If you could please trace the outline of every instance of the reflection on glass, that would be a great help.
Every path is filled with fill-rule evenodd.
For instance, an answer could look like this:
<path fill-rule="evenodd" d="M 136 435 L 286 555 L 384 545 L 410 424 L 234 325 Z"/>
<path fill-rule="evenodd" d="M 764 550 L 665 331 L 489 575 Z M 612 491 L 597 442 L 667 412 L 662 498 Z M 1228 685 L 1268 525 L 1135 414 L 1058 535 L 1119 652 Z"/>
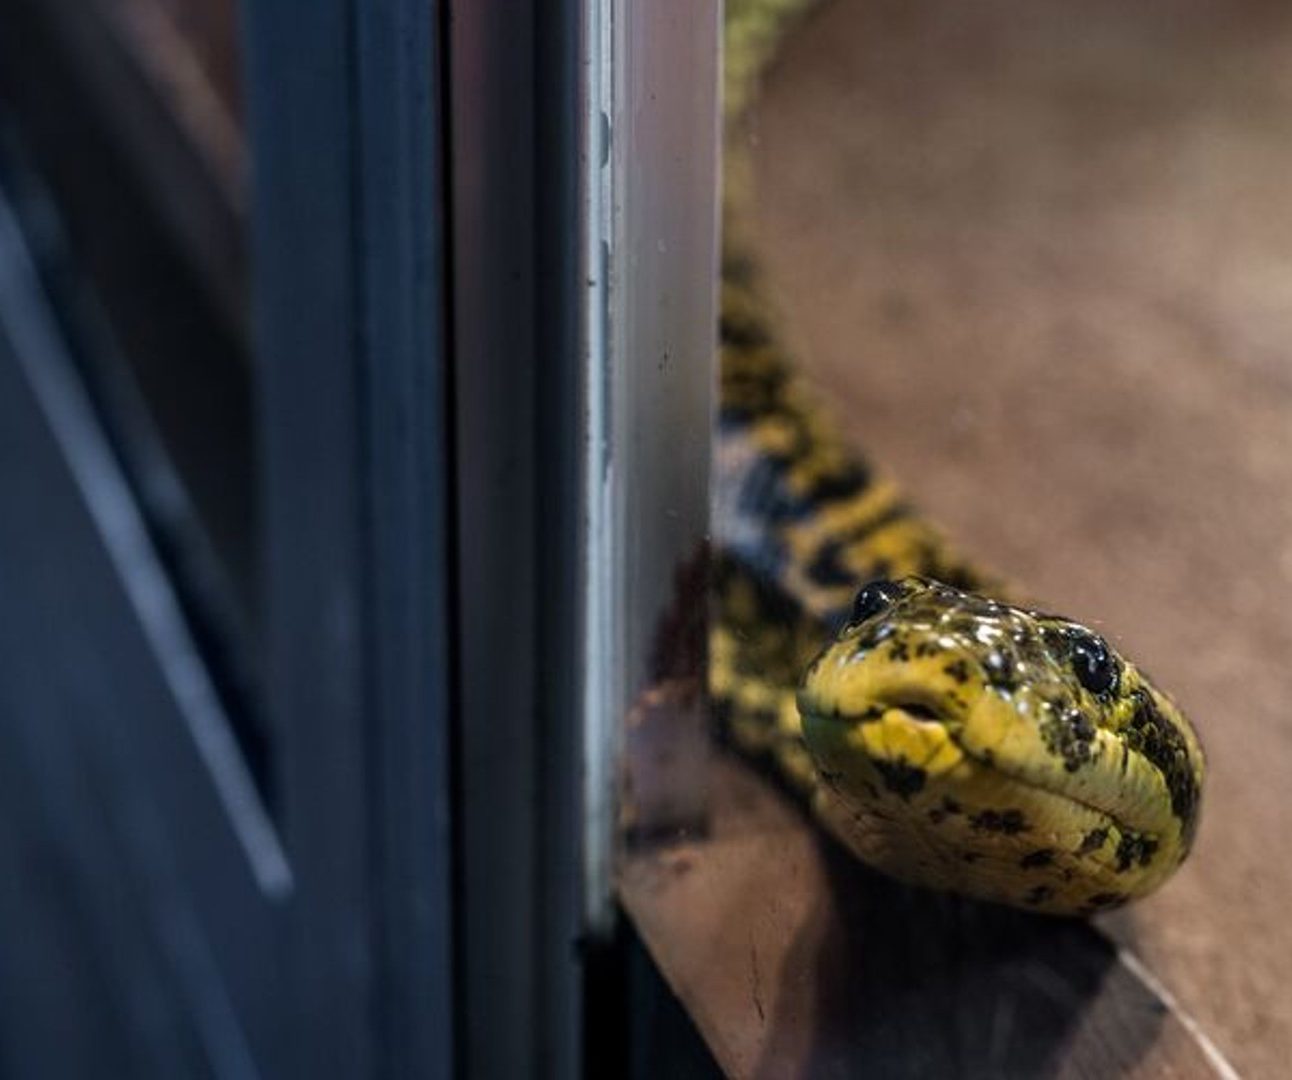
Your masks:
<path fill-rule="evenodd" d="M 0 36 L 0 111 L 27 198 L 19 211 L 58 224 L 43 231 L 42 271 L 78 345 L 77 361 L 97 412 L 124 465 L 164 560 L 252 758 L 264 759 L 265 741 L 254 721 L 259 598 L 253 368 L 247 341 L 246 159 L 235 3 L 231 0 L 53 0 L 6 5 L 6 32 Z"/>

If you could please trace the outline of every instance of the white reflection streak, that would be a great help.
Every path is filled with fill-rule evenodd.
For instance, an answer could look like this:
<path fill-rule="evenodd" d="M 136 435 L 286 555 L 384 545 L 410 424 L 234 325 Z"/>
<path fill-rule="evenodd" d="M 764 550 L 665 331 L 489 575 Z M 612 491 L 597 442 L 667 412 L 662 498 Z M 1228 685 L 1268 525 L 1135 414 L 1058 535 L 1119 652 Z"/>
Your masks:
<path fill-rule="evenodd" d="M 1168 988 L 1129 950 L 1119 947 L 1117 953 L 1119 961 L 1151 992 L 1158 997 L 1168 1010 L 1194 1039 L 1218 1076 L 1226 1080 L 1241 1080 L 1241 1075 L 1202 1028 L 1196 1019 L 1184 1009 Z"/>
<path fill-rule="evenodd" d="M 608 935 L 613 925 L 612 876 L 615 809 L 614 783 L 620 709 L 624 705 L 619 667 L 621 649 L 618 565 L 622 565 L 616 510 L 618 465 L 612 457 L 613 338 L 617 328 L 612 317 L 613 287 L 612 275 L 620 223 L 615 200 L 616 162 L 613 143 L 623 135 L 616 131 L 616 61 L 622 52 L 616 37 L 615 0 L 591 0 L 586 4 L 584 32 L 588 48 L 583 125 L 585 132 L 584 206 L 586 291 L 584 298 L 584 491 L 582 683 L 583 916 L 593 934 Z"/>
<path fill-rule="evenodd" d="M 4 326 L 33 394 L 40 401 L 85 505 L 167 687 L 181 714 L 259 887 L 269 898 L 283 898 L 293 890 L 292 873 L 274 827 L 260 798 L 173 591 L 161 567 L 130 489 L 94 419 L 92 405 L 58 349 L 59 333 L 43 303 L 33 296 L 22 305 L 20 318 L 11 313 Z M 10 253 L 0 268 L 0 283 L 21 290 L 38 275 L 28 260 L 18 225 L 6 208 L 0 206 L 0 250 Z"/>

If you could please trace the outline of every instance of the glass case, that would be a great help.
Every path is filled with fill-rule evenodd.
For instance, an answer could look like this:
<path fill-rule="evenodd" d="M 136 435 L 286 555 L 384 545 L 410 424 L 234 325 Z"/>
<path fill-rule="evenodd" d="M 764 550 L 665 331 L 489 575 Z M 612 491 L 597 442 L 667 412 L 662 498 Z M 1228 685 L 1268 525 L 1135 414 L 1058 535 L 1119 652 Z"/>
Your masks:
<path fill-rule="evenodd" d="M 1288 461 L 1284 280 L 1292 234 L 1282 182 L 1288 18 L 1268 4 L 1069 5 L 1031 2 L 716 0 L 320 0 L 300 6 L 227 0 L 0 0 L 0 800 L 0 924 L 31 931 L 0 935 L 0 1065 L 27 1074 L 412 1075 L 1277 1075 L 1292 1031 L 1282 989 L 1284 870 L 1269 854 L 1284 831 Z M 894 883 L 837 844 L 782 760 L 733 733 L 716 607 L 743 513 L 794 515 L 800 504 L 734 506 L 725 422 L 770 383 L 791 378 L 810 406 L 763 432 L 765 450 L 812 429 L 831 465 L 803 483 L 873 496 L 851 522 L 886 571 L 921 569 L 961 584 L 1015 579 L 1134 649 L 1202 716 L 1213 780 L 1196 856 L 1160 897 L 1092 921 L 1047 918 Z M 768 644 L 765 670 L 737 672 L 771 730 L 795 730 L 792 688 L 808 664 L 798 611 L 754 592 L 746 631 Z M 840 544 L 774 573 L 834 598 L 815 630 L 849 606 L 857 582 Z M 776 497 L 782 478 L 756 449 L 736 463 Z M 937 541 L 914 505 L 949 525 L 965 561 Z"/>

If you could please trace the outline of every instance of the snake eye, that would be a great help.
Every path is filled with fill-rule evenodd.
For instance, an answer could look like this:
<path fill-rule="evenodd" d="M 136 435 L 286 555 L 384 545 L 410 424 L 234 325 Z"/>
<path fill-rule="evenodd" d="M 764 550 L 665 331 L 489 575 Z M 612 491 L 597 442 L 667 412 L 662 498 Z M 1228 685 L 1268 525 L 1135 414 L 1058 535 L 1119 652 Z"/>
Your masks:
<path fill-rule="evenodd" d="M 1079 683 L 1093 694 L 1105 694 L 1115 689 L 1119 678 L 1118 664 L 1106 643 L 1100 637 L 1085 631 L 1080 631 L 1072 634 L 1070 659 Z"/>
<path fill-rule="evenodd" d="M 901 587 L 896 583 L 885 580 L 876 580 L 861 588 L 854 601 L 851 613 L 850 623 L 858 624 L 886 610 L 901 594 Z"/>

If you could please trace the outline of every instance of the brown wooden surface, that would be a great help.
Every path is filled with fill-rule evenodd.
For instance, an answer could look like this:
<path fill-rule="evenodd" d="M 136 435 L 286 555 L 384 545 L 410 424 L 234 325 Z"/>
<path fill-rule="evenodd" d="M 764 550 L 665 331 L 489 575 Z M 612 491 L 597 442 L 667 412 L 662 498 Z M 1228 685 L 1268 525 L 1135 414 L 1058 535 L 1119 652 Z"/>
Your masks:
<path fill-rule="evenodd" d="M 1011 0 L 838 0 L 796 37 L 768 92 L 759 138 L 766 248 L 798 342 L 855 434 L 976 553 L 1053 605 L 1103 626 L 1175 692 L 1201 725 L 1212 769 L 1196 857 L 1161 895 L 1102 925 L 1119 940 L 1128 941 L 1245 1076 L 1284 1076 L 1292 1072 L 1292 864 L 1284 857 L 1292 830 L 1292 226 L 1292 9 L 1274 3 L 1170 2 L 1142 5 Z"/>
<path fill-rule="evenodd" d="M 764 244 L 795 343 L 857 441 L 894 472 L 968 550 L 1046 602 L 1102 627 L 1169 687 L 1200 724 L 1211 762 L 1203 825 L 1194 859 L 1162 893 L 1100 924 L 1100 932 L 1131 950 L 1176 1001 L 1166 1005 L 1107 950 L 1103 935 L 898 890 L 842 859 L 749 779 L 719 765 L 715 803 L 758 807 L 752 818 L 680 847 L 636 854 L 625 866 L 624 898 L 644 936 L 726 1067 L 742 1075 L 1217 1076 L 1184 1014 L 1245 1078 L 1292 1075 L 1292 866 L 1285 857 L 1292 821 L 1292 237 L 1292 9 L 1271 3 L 990 0 L 833 0 L 799 32 L 772 78 L 755 132 Z"/>
<path fill-rule="evenodd" d="M 718 755 L 711 764 L 708 834 L 634 849 L 621 867 L 620 893 L 638 931 L 725 1071 L 739 1077 L 997 1078 L 1002 1077 L 1195 1077 L 1215 1074 L 1195 1040 L 1149 988 L 1119 961 L 1114 947 L 1085 923 L 1034 916 L 897 885 L 873 873 L 824 838 L 793 806 L 741 763 Z"/>

